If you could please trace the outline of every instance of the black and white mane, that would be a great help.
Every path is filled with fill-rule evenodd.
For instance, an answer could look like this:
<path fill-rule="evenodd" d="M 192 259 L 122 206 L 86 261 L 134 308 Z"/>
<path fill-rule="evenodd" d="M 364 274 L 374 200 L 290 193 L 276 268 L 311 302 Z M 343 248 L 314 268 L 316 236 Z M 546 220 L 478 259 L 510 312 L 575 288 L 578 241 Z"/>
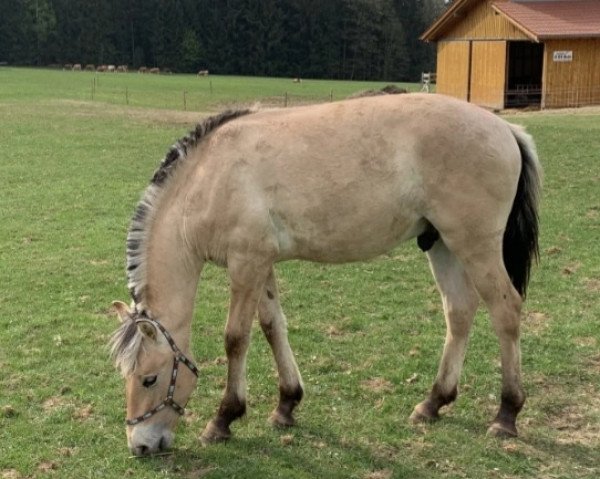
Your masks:
<path fill-rule="evenodd" d="M 217 115 L 207 118 L 197 125 L 195 129 L 174 144 L 168 152 L 153 176 L 135 210 L 127 237 L 126 267 L 129 291 L 135 304 L 143 303 L 146 280 L 145 255 L 146 251 L 147 233 L 153 220 L 153 215 L 166 182 L 175 170 L 187 157 L 189 151 L 194 149 L 208 134 L 223 124 L 241 116 L 253 113 L 252 109 L 239 109 L 237 110 L 229 110 Z"/>
<path fill-rule="evenodd" d="M 144 308 L 144 293 L 146 285 L 146 259 L 147 233 L 150 229 L 161 195 L 166 183 L 176 169 L 188 156 L 188 152 L 192 151 L 208 134 L 225 123 L 241 116 L 249 114 L 256 111 L 251 109 L 229 110 L 217 115 L 206 118 L 184 137 L 176 142 L 169 150 L 156 171 L 136 207 L 130 226 L 127 237 L 126 267 L 129 290 L 137 311 L 138 307 Z M 124 375 L 129 374 L 135 367 L 135 363 L 142 337 L 136 326 L 134 317 L 122 323 L 112 336 L 110 343 L 111 356 Z"/>

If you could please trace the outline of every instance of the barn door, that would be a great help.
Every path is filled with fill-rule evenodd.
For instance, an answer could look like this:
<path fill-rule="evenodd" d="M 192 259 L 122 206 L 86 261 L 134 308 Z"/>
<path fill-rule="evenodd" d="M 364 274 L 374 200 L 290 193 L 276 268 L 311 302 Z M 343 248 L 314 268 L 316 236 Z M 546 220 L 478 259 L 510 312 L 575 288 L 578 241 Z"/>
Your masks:
<path fill-rule="evenodd" d="M 458 98 L 464 100 L 468 100 L 469 96 L 470 47 L 470 41 L 443 41 L 438 43 L 437 68 L 437 79 L 436 92 Z"/>
<path fill-rule="evenodd" d="M 471 56 L 470 89 L 470 101 L 476 104 L 487 107 L 500 109 L 504 108 L 504 97 L 506 78 L 507 41 L 475 41 L 472 43 Z"/>

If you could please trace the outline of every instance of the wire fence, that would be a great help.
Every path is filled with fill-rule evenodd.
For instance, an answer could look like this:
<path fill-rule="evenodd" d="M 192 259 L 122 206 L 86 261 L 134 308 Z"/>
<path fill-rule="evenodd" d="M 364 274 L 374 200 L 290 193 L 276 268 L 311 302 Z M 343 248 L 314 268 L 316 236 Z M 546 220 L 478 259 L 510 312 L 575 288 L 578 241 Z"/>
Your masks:
<path fill-rule="evenodd" d="M 86 98 L 94 101 L 132 106 L 161 108 L 188 111 L 205 111 L 217 108 L 225 108 L 246 103 L 257 103 L 269 107 L 288 107 L 301 105 L 337 101 L 348 97 L 348 92 L 332 88 L 327 91 L 312 92 L 308 91 L 300 92 L 298 87 L 292 87 L 288 92 L 283 89 L 263 90 L 258 97 L 255 92 L 246 94 L 240 92 L 235 96 L 237 100 L 232 100 L 231 88 L 221 89 L 218 80 L 214 85 L 212 80 L 204 79 L 196 86 L 185 85 L 180 89 L 151 87 L 134 82 L 130 84 L 116 83 L 113 78 L 95 74 L 90 80 Z"/>
<path fill-rule="evenodd" d="M 548 108 L 571 107 L 578 107 L 600 105 L 600 85 L 587 88 L 578 87 L 568 88 L 553 88 L 545 91 L 542 100 L 542 108 Z"/>
<path fill-rule="evenodd" d="M 505 91 L 505 108 L 517 108 L 531 106 L 538 106 L 546 108 L 582 107 L 587 106 L 600 105 L 600 86 L 588 88 L 575 87 L 571 88 L 556 88 L 548 89 L 544 91 L 541 86 L 524 86 Z"/>

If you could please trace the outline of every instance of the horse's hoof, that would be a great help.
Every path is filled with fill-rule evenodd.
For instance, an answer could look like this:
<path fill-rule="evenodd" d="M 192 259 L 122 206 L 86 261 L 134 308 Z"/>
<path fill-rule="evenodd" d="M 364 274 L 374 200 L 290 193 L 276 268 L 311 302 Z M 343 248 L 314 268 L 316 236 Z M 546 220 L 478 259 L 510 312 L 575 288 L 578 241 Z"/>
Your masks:
<path fill-rule="evenodd" d="M 231 432 L 228 428 L 224 429 L 215 424 L 214 420 L 211 420 L 207 425 L 201 435 L 200 440 L 203 446 L 208 446 L 206 445 L 227 441 L 231 436 Z"/>
<path fill-rule="evenodd" d="M 297 423 L 291 414 L 287 415 L 283 414 L 277 410 L 272 412 L 270 418 L 269 416 L 269 421 L 273 426 L 281 428 L 286 428 L 294 426 Z"/>
<path fill-rule="evenodd" d="M 435 421 L 439 419 L 439 415 L 436 413 L 432 413 L 427 406 L 422 403 L 416 406 L 413 411 L 409 418 L 410 422 L 414 424 L 426 423 L 430 423 Z"/>
<path fill-rule="evenodd" d="M 499 438 L 513 438 L 518 436 L 517 428 L 513 425 L 503 424 L 498 422 L 494 422 L 488 429 L 487 434 L 489 436 Z"/>

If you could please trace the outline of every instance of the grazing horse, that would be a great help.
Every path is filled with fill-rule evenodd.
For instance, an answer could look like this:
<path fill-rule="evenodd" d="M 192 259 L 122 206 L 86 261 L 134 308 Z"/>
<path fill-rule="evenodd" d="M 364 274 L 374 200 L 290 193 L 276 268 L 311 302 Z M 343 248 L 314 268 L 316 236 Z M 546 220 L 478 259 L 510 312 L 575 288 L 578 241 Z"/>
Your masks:
<path fill-rule="evenodd" d="M 538 253 L 538 199 L 541 172 L 532 138 L 521 129 L 474 105 L 438 95 L 414 94 L 372 97 L 290 109 L 230 111 L 207 119 L 170 149 L 136 208 L 127 238 L 127 276 L 133 304 L 113 303 L 122 323 L 112 338 L 112 355 L 126 380 L 128 445 L 135 455 L 150 454 L 171 446 L 175 424 L 195 387 L 198 371 L 191 358 L 190 331 L 199 276 L 206 261 L 225 267 L 230 277 L 230 304 L 224 338 L 228 364 L 227 383 L 219 409 L 202 433 L 204 443 L 230 438 L 230 424 L 246 412 L 246 357 L 255 313 L 275 356 L 279 379 L 279 402 L 270 419 L 276 425 L 294 425 L 293 411 L 303 396 L 302 379 L 288 341 L 285 315 L 282 310 L 273 264 L 283 260 L 298 259 L 328 263 L 340 263 L 370 259 L 413 237 L 426 253 L 442 298 L 447 330 L 439 371 L 428 397 L 414 408 L 411 418 L 416 422 L 437 418 L 439 409 L 455 400 L 468 337 L 480 297 L 486 305 L 501 346 L 502 390 L 500 408 L 488 431 L 495 435 L 517 435 L 516 418 L 526 398 L 521 385 L 519 332 L 520 314 L 531 266 Z"/>

